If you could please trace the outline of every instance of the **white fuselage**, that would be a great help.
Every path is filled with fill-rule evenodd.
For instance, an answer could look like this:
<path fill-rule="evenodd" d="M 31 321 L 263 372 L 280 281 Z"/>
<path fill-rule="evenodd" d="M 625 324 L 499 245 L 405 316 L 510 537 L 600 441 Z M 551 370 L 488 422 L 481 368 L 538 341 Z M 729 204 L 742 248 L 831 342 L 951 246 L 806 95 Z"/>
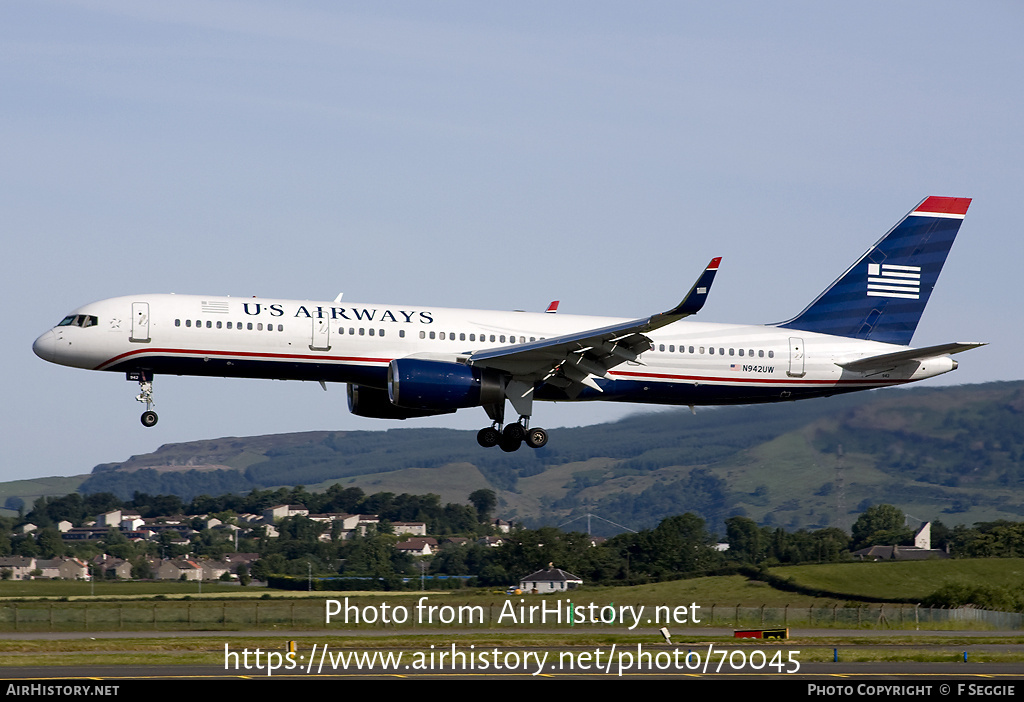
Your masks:
<path fill-rule="evenodd" d="M 477 351 L 531 342 L 626 321 L 622 319 L 560 314 L 452 309 L 420 306 L 157 294 L 107 299 L 80 307 L 36 341 L 33 348 L 41 358 L 61 365 L 116 372 L 308 380 L 350 383 L 385 389 L 388 364 L 394 359 L 410 357 L 458 361 Z M 595 399 L 666 404 L 733 404 L 798 399 L 919 380 L 953 370 L 955 363 L 948 356 L 904 363 L 882 372 L 851 372 L 836 364 L 901 350 L 901 346 L 791 330 L 769 325 L 735 325 L 679 321 L 647 334 L 654 345 L 636 360 L 613 367 L 593 388 L 569 398 L 538 387 L 537 400 Z"/>

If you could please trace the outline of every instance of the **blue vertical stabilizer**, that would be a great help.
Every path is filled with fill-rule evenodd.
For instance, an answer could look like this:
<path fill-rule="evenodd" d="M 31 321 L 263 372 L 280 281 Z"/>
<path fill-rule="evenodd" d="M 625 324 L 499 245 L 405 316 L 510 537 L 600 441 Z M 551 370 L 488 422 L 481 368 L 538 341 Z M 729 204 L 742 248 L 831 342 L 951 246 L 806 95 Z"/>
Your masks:
<path fill-rule="evenodd" d="M 903 345 L 909 345 L 948 254 L 972 199 L 933 196 L 925 199 L 898 223 L 863 256 L 796 317 L 777 326 L 784 328 Z"/>

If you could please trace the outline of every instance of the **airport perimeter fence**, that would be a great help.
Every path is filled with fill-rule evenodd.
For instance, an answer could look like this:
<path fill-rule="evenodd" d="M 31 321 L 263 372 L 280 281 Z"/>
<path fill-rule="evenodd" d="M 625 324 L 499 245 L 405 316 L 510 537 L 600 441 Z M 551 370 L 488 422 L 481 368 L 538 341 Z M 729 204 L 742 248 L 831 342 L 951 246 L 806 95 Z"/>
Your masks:
<path fill-rule="evenodd" d="M 417 616 L 414 599 L 403 606 L 393 602 L 390 611 L 381 607 L 381 601 L 361 606 L 357 617 L 334 616 L 329 624 L 325 620 L 326 599 L 298 600 L 228 600 L 85 602 L 77 601 L 0 603 L 0 632 L 7 632 L 287 630 L 333 631 L 372 630 L 501 630 L 544 629 L 627 630 L 632 621 L 616 621 L 611 609 L 600 613 L 601 623 L 574 624 L 565 617 L 548 616 L 544 622 L 518 622 L 508 619 L 509 606 L 502 599 L 485 604 L 446 597 L 444 606 L 432 613 L 431 622 Z M 780 627 L 866 629 L 959 629 L 1024 630 L 1024 614 L 990 611 L 972 608 L 932 608 L 910 605 L 876 605 L 856 607 L 761 607 L 706 605 L 699 608 L 699 624 L 667 624 L 674 631 L 702 627 L 746 629 Z M 657 628 L 666 622 L 647 623 L 653 608 L 649 604 L 641 624 L 633 633 Z M 398 615 L 405 608 L 404 622 Z"/>

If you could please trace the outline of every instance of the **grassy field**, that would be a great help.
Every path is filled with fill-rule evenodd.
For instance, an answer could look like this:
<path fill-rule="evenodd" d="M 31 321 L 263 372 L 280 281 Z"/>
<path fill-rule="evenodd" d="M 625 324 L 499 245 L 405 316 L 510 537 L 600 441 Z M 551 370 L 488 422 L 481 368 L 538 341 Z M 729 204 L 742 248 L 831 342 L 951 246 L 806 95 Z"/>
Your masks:
<path fill-rule="evenodd" d="M 321 630 L 328 634 L 332 629 L 446 629 L 487 630 L 531 627 L 543 629 L 585 625 L 595 629 L 672 625 L 747 628 L 770 627 L 910 628 L 945 629 L 951 628 L 1004 629 L 1018 626 L 1017 619 L 974 610 L 952 613 L 906 605 L 857 603 L 858 597 L 921 599 L 946 582 L 984 583 L 1013 589 L 1024 583 L 1024 558 L 902 563 L 825 564 L 771 569 L 772 573 L 806 586 L 845 594 L 834 599 L 813 597 L 777 589 L 739 575 L 700 578 L 629 587 L 584 587 L 556 597 L 506 596 L 502 590 L 473 589 L 426 592 L 297 592 L 215 583 L 195 583 L 173 582 L 122 582 L 0 581 L 0 632 L 143 631 Z M 346 621 L 338 617 L 326 623 L 326 601 L 348 599 L 353 615 Z M 581 623 L 579 610 L 569 619 L 569 604 L 587 609 Z M 536 614 L 539 607 L 560 612 L 557 616 Z M 602 622 L 585 620 L 600 614 Z"/>
<path fill-rule="evenodd" d="M 843 594 L 852 599 L 863 597 L 921 600 L 947 583 L 958 583 L 1017 589 L 1024 588 L 1024 558 L 1003 559 L 934 560 L 919 562 L 894 562 L 827 564 L 773 568 L 769 572 L 784 578 L 791 578 L 800 585 Z"/>

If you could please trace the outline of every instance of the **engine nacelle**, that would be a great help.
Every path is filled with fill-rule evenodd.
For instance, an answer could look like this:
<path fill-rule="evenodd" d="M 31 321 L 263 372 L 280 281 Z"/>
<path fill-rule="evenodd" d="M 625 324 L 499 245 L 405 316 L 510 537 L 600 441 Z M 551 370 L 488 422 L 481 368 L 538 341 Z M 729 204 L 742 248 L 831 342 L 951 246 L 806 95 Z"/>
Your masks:
<path fill-rule="evenodd" d="M 505 384 L 503 374 L 496 370 L 473 367 L 459 363 L 408 358 L 391 361 L 388 372 L 388 392 L 391 402 L 399 407 L 419 409 L 448 410 L 503 403 L 505 398 Z"/>
<path fill-rule="evenodd" d="M 382 419 L 404 419 L 454 413 L 454 409 L 447 410 L 409 409 L 395 406 L 390 401 L 386 390 L 348 383 L 347 392 L 349 408 L 352 414 L 363 417 Z"/>

